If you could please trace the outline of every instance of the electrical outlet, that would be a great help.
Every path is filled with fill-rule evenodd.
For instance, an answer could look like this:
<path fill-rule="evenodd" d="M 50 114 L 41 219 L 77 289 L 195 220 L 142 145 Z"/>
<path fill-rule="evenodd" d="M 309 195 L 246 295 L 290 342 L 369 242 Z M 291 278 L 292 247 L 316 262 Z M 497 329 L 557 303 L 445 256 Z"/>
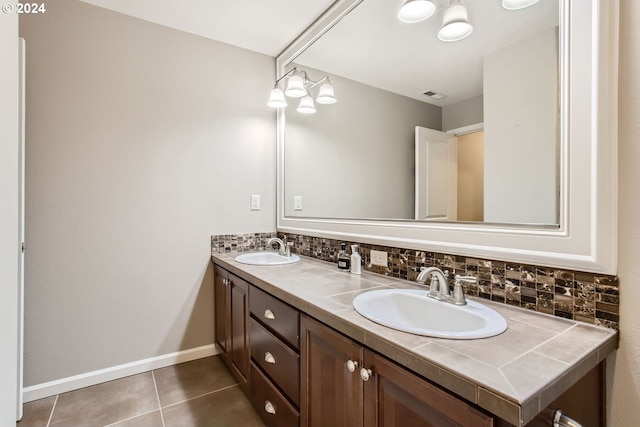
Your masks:
<path fill-rule="evenodd" d="M 388 265 L 388 256 L 387 252 L 383 251 L 371 250 L 370 253 L 370 257 L 372 265 L 382 266 L 383 267 L 387 267 Z"/>
<path fill-rule="evenodd" d="M 294 210 L 299 211 L 303 210 L 302 205 L 302 196 L 294 196 Z"/>

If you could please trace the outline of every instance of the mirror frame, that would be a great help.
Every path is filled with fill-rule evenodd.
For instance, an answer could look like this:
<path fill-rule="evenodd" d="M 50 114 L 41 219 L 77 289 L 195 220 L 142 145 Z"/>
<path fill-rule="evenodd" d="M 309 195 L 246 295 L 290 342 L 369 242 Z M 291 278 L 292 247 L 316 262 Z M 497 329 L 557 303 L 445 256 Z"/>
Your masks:
<path fill-rule="evenodd" d="M 395 220 L 359 220 L 286 217 L 284 209 L 284 173 L 285 113 L 280 109 L 277 114 L 277 231 L 387 246 L 530 264 L 615 275 L 617 270 L 617 221 L 618 199 L 617 152 L 618 2 L 607 0 L 559 0 L 560 4 L 560 135 L 562 142 L 560 156 L 560 227 L 552 230 L 514 225 L 438 223 Z M 276 58 L 276 76 L 280 79 L 288 65 L 309 46 L 364 0 L 337 0 Z"/>

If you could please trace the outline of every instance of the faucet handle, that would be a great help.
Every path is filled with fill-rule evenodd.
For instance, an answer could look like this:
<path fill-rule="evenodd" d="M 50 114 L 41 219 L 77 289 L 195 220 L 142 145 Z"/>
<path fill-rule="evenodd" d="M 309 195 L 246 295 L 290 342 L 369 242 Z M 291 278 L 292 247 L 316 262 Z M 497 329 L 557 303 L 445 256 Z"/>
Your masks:
<path fill-rule="evenodd" d="M 478 279 L 476 277 L 472 276 L 464 276 L 456 275 L 455 278 L 455 282 L 457 283 L 461 282 L 472 283 L 477 283 Z"/>
<path fill-rule="evenodd" d="M 464 276 L 456 275 L 455 278 L 454 289 L 452 298 L 451 303 L 458 305 L 465 305 L 467 304 L 462 286 L 462 282 L 471 283 L 477 283 L 477 278 L 473 276 Z"/>

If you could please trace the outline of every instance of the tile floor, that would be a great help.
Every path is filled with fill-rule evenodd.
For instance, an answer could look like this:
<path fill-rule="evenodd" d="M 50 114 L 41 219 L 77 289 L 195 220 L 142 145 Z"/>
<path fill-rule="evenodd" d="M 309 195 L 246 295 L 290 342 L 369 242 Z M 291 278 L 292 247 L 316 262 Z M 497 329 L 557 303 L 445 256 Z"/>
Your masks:
<path fill-rule="evenodd" d="M 112 381 L 27 403 L 24 407 L 24 418 L 15 426 L 22 427 L 223 427 L 229 426 L 265 427 L 240 389 L 237 383 L 218 356 L 212 356 Z"/>

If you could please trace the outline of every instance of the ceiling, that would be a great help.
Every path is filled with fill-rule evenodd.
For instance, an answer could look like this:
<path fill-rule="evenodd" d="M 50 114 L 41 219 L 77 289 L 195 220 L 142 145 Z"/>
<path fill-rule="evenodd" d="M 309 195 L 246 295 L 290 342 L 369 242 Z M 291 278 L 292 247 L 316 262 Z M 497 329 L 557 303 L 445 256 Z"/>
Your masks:
<path fill-rule="evenodd" d="M 275 57 L 297 36 L 330 6 L 335 0 L 159 0 L 82 0 L 80 1 L 165 26 L 237 46 L 243 48 Z"/>

